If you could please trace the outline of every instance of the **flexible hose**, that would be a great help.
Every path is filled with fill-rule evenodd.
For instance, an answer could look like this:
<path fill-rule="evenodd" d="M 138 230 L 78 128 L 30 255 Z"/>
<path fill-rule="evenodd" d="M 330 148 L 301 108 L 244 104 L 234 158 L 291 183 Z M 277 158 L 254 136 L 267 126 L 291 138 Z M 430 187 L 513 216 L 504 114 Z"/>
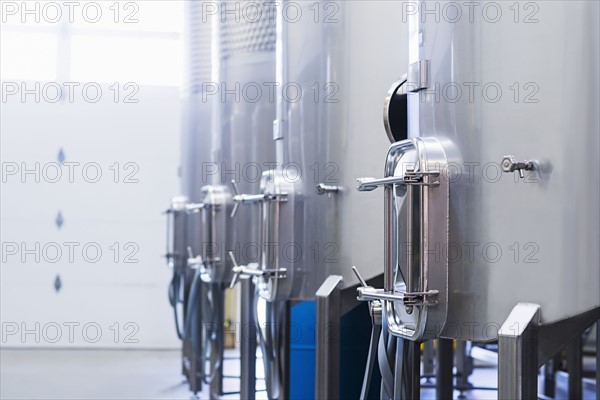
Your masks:
<path fill-rule="evenodd" d="M 396 376 L 400 378 L 399 387 L 395 387 L 396 398 L 402 399 L 407 399 L 405 382 L 407 381 L 408 368 L 405 367 L 409 364 L 406 363 L 404 355 L 408 346 L 406 346 L 406 340 L 397 337 L 396 341 L 397 345 L 396 356 Z"/>
<path fill-rule="evenodd" d="M 259 324 L 258 330 L 260 347 L 263 354 L 263 362 L 265 373 L 265 383 L 267 391 L 267 396 L 269 400 L 279 399 L 280 395 L 281 379 L 282 372 L 280 366 L 280 360 L 277 356 L 277 350 L 279 347 L 279 341 L 277 338 L 276 325 L 277 316 L 280 306 L 279 302 L 266 302 L 266 311 L 265 315 L 266 319 L 264 324 Z M 255 303 L 253 309 L 257 312 L 259 296 L 255 296 Z M 256 321 L 258 321 L 258 315 L 256 315 Z"/>
<path fill-rule="evenodd" d="M 224 350 L 223 341 L 219 339 L 219 331 L 222 325 L 219 318 L 222 299 L 222 290 L 216 285 L 211 285 L 202 292 L 206 295 L 203 302 L 199 295 L 200 289 L 203 284 L 201 276 L 200 270 L 196 270 L 188 299 L 184 335 L 190 339 L 192 350 L 197 360 L 200 360 L 201 366 L 201 375 L 204 383 L 210 385 L 221 367 L 221 359 L 219 357 L 214 365 L 210 366 L 211 372 L 206 371 L 207 359 L 209 362 L 212 349 L 209 345 L 204 346 L 204 353 L 202 350 L 202 342 L 205 337 L 205 343 L 216 341 L 217 345 L 216 353 L 221 354 Z M 201 316 L 197 311 L 203 304 L 207 306 L 201 309 L 202 311 Z M 212 330 L 216 328 L 216 332 Z"/>
<path fill-rule="evenodd" d="M 396 338 L 391 335 L 388 330 L 386 318 L 382 318 L 382 334 L 381 332 L 378 348 L 378 362 L 382 378 L 381 385 L 381 393 L 380 395 L 382 400 L 394 399 L 394 370 L 395 362 Z"/>
<path fill-rule="evenodd" d="M 196 271 L 191 285 L 186 308 L 186 314 L 184 328 L 184 337 L 189 338 L 192 345 L 192 349 L 197 358 L 199 352 L 197 340 L 198 334 L 198 326 L 199 316 L 197 311 L 199 304 L 198 293 L 200 286 L 202 283 L 199 272 Z"/>
<path fill-rule="evenodd" d="M 389 334 L 384 317 L 383 326 L 372 325 L 372 329 L 368 355 L 360 398 L 360 400 L 367 400 L 371 385 L 372 373 L 375 367 L 375 359 L 376 357 L 381 375 L 381 389 L 380 398 L 383 400 L 398 399 L 407 399 L 405 382 L 407 381 L 409 370 L 406 368 L 408 355 L 407 353 L 408 347 L 403 339 L 397 338 Z M 396 382 L 396 377 L 400 378 L 400 382 Z"/>
<path fill-rule="evenodd" d="M 224 341 L 220 331 L 223 327 L 223 322 L 221 316 L 222 304 L 224 296 L 223 289 L 217 284 L 210 284 L 210 291 L 206 290 L 206 297 L 207 313 L 209 317 L 210 323 L 206 325 L 204 330 L 207 339 L 204 343 L 212 342 L 216 342 L 216 351 L 219 356 L 224 353 Z M 203 367 L 203 379 L 206 384 L 210 385 L 217 375 L 221 367 L 221 357 L 217 357 L 214 366 L 210 364 L 212 352 L 212 346 L 205 346 L 204 354 L 201 358 Z M 204 370 L 208 360 L 210 372 Z"/>
<path fill-rule="evenodd" d="M 182 299 L 179 297 L 181 288 L 181 284 L 184 276 L 183 272 L 174 269 L 172 279 L 169 285 L 168 291 L 169 301 L 173 309 L 174 313 L 174 319 L 177 336 L 182 341 L 185 337 L 185 332 L 184 332 L 186 320 L 185 315 L 183 317 L 183 323 L 180 323 L 179 319 L 179 315 L 177 309 L 178 304 L 182 303 Z"/>
<path fill-rule="evenodd" d="M 375 366 L 377 359 L 377 352 L 379 339 L 381 335 L 381 326 L 373 324 L 372 328 L 368 354 L 363 381 L 363 384 L 361 389 L 360 400 L 367 400 L 369 395 L 370 390 L 372 381 L 372 376 Z"/>

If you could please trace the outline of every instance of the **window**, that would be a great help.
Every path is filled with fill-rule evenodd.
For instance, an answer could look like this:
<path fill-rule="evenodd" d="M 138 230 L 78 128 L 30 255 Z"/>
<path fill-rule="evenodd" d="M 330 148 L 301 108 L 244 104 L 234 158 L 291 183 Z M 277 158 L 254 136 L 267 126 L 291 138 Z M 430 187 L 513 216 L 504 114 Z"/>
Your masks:
<path fill-rule="evenodd" d="M 175 86 L 180 84 L 183 67 L 181 41 L 183 21 L 184 1 L 162 1 L 152 0 L 130 1 L 76 1 L 72 2 L 50 1 L 4 1 L 0 2 L 2 14 L 1 26 L 1 55 L 0 71 L 2 80 L 70 81 L 117 82 L 134 82 L 139 85 L 160 85 Z"/>
<path fill-rule="evenodd" d="M 57 36 L 44 33 L 20 31 L 6 31 L 2 30 L 0 37 L 0 70 L 2 80 L 14 79 L 52 81 L 57 79 Z"/>

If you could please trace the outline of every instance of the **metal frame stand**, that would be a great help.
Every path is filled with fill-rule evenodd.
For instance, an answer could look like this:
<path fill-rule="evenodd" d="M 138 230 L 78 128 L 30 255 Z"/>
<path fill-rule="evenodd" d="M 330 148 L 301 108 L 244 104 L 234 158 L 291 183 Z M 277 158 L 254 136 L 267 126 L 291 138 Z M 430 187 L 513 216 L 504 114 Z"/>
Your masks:
<path fill-rule="evenodd" d="M 596 334 L 597 338 L 596 345 L 596 398 L 600 400 L 600 321 L 598 321 L 596 327 Z"/>
<path fill-rule="evenodd" d="M 546 362 L 552 359 L 562 348 L 569 347 L 571 369 L 569 379 L 569 398 L 581 398 L 581 373 L 576 370 L 581 367 L 581 335 L 583 331 L 600 318 L 600 306 L 569 318 L 558 321 L 552 324 L 540 325 L 540 305 L 528 303 L 519 303 L 513 309 L 499 331 L 498 380 L 499 386 L 498 390 L 499 398 L 522 399 L 537 398 L 537 370 Z"/>
<path fill-rule="evenodd" d="M 566 353 L 568 377 L 568 399 L 581 399 L 583 396 L 583 384 L 582 380 L 583 376 L 583 363 L 582 340 L 581 334 L 579 334 L 569 343 L 566 349 Z"/>
<path fill-rule="evenodd" d="M 509 316 L 500 329 L 499 334 L 498 395 L 498 399 L 507 399 L 520 400 L 537 398 L 538 341 L 538 329 L 540 322 L 540 305 L 528 303 L 519 303 L 514 307 Z"/>
<path fill-rule="evenodd" d="M 473 372 L 473 359 L 470 355 L 470 349 L 472 348 L 472 344 L 466 341 L 458 340 L 456 342 L 455 360 L 457 372 L 456 375 L 456 386 L 462 395 L 464 391 L 469 390 L 473 385 L 469 382 L 469 378 Z"/>
<path fill-rule="evenodd" d="M 423 371 L 422 378 L 423 376 L 428 384 L 435 375 L 435 354 L 434 341 L 430 340 L 424 343 L 422 354 Z"/>
<path fill-rule="evenodd" d="M 315 399 L 339 399 L 339 385 L 340 375 L 339 371 L 340 345 L 341 291 L 343 280 L 341 276 L 333 275 L 327 278 L 316 293 L 316 351 L 315 386 Z"/>
<path fill-rule="evenodd" d="M 439 400 L 453 399 L 453 340 L 449 339 L 440 339 L 437 340 L 437 360 L 436 383 L 436 398 Z"/>
<path fill-rule="evenodd" d="M 282 356 L 282 360 L 280 365 L 282 369 L 281 374 L 281 383 L 280 398 L 277 400 L 284 400 L 290 398 L 290 353 L 291 347 L 290 338 L 290 329 L 291 311 L 292 301 L 286 301 L 281 305 L 284 308 L 282 314 L 283 318 L 280 329 L 281 340 L 280 347 L 280 353 Z"/>
<path fill-rule="evenodd" d="M 596 345 L 596 398 L 600 400 L 600 321 L 598 321 L 596 325 L 596 334 L 597 338 Z"/>
<path fill-rule="evenodd" d="M 256 396 L 256 359 L 257 346 L 258 328 L 255 316 L 254 303 L 255 288 L 251 279 L 246 279 L 241 282 L 241 303 L 240 361 L 241 365 L 240 382 L 240 399 L 254 400 Z"/>
<path fill-rule="evenodd" d="M 421 342 L 417 341 L 405 341 L 405 344 L 408 348 L 408 364 L 404 367 L 408 368 L 407 375 L 408 375 L 407 386 L 407 395 L 410 400 L 420 400 L 420 391 L 421 387 L 420 382 L 420 373 L 421 355 L 420 346 Z"/>
<path fill-rule="evenodd" d="M 543 394 L 547 397 L 554 398 L 556 393 L 556 372 L 558 368 L 560 361 L 560 357 L 556 356 L 544 364 L 543 370 L 544 376 L 544 383 Z"/>

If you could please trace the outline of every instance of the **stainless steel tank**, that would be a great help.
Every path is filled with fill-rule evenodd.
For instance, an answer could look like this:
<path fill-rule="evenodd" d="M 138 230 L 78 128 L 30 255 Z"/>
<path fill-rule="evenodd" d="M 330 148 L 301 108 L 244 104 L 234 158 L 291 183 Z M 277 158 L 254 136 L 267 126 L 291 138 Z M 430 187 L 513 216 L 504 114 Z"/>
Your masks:
<path fill-rule="evenodd" d="M 233 276 L 234 256 L 243 263 L 255 262 L 258 257 L 257 232 L 253 227 L 258 224 L 258 216 L 253 205 L 240 207 L 237 201 L 239 191 L 258 192 L 261 173 L 275 160 L 274 146 L 271 139 L 271 128 L 275 113 L 275 102 L 266 89 L 275 80 L 275 19 L 259 18 L 255 15 L 226 12 L 232 8 L 246 9 L 252 6 L 253 2 L 247 1 L 220 2 L 217 13 L 213 14 L 213 42 L 215 46 L 213 62 L 212 91 L 219 105 L 213 114 L 215 124 L 213 131 L 212 164 L 205 171 L 202 191 L 205 195 L 203 214 L 204 280 L 211 285 L 211 299 L 221 299 Z M 256 342 L 251 336 L 240 343 L 241 361 L 241 396 L 255 396 L 249 388 L 254 387 L 253 375 L 248 372 L 255 367 Z M 244 331 L 254 323 L 254 316 L 247 304 L 253 304 L 253 286 L 244 285 L 241 291 L 241 317 Z M 218 330 L 208 333 L 209 337 L 215 337 L 222 342 L 224 334 L 222 315 L 215 319 Z M 211 360 L 220 357 L 220 361 L 213 363 L 213 369 L 223 370 L 222 344 L 215 349 L 216 356 L 211 354 Z M 217 315 L 223 312 L 222 301 L 208 312 Z M 223 392 L 219 384 L 213 384 L 211 391 L 217 396 Z"/>
<path fill-rule="evenodd" d="M 365 289 L 366 297 L 382 299 L 392 334 L 414 340 L 442 337 L 478 341 L 498 340 L 500 328 L 518 302 L 539 304 L 542 326 L 582 314 L 600 307 L 600 178 L 599 67 L 600 44 L 598 2 L 538 2 L 517 14 L 507 6 L 496 2 L 482 3 L 473 18 L 437 18 L 416 5 L 403 15 L 409 22 L 409 62 L 405 89 L 408 93 L 409 140 L 392 145 L 386 161 L 385 180 L 360 180 L 358 189 L 369 191 L 380 185 L 385 187 L 387 223 L 385 286 L 383 291 Z M 453 3 L 440 2 L 437 6 L 441 11 Z"/>
<path fill-rule="evenodd" d="M 213 72 L 209 90 L 214 99 L 211 163 L 204 165 L 201 179 L 196 185 L 202 185 L 202 251 L 200 263 L 202 278 L 208 285 L 205 313 L 210 323 L 204 335 L 211 341 L 210 352 L 211 396 L 216 398 L 223 393 L 222 383 L 224 327 L 224 291 L 233 279 L 234 255 L 244 263 L 255 261 L 259 255 L 255 226 L 258 222 L 257 213 L 250 207 L 241 207 L 234 201 L 239 191 L 257 192 L 262 171 L 272 164 L 275 158 L 274 146 L 271 139 L 271 128 L 275 113 L 275 103 L 265 90 L 275 79 L 275 20 L 228 12 L 232 7 L 245 9 L 254 2 L 235 2 L 209 3 L 219 11 L 212 15 L 213 61 Z M 241 342 L 241 395 L 252 396 L 248 387 L 255 387 L 247 368 L 255 368 L 256 340 L 250 337 Z M 241 293 L 242 315 L 243 324 L 252 324 L 254 319 L 244 304 L 253 304 L 253 288 L 245 285 Z"/>
<path fill-rule="evenodd" d="M 374 211 L 381 201 L 378 195 L 365 196 L 354 191 L 356 174 L 365 169 L 374 173 L 380 170 L 380 161 L 388 146 L 387 139 L 376 134 L 382 127 L 379 100 L 388 90 L 389 82 L 399 78 L 394 66 L 406 57 L 401 46 L 395 52 L 372 45 L 384 37 L 395 37 L 401 42 L 402 28 L 393 22 L 402 8 L 399 2 L 347 2 L 327 1 L 305 2 L 284 1 L 276 4 L 277 32 L 277 115 L 271 130 L 277 153 L 277 167 L 264 173 L 259 191 L 239 194 L 235 201 L 260 204 L 260 223 L 257 227 L 261 252 L 259 261 L 236 267 L 237 274 L 255 277 L 259 298 L 259 319 L 268 398 L 286 398 L 286 344 L 286 308 L 291 301 L 315 299 L 317 289 L 330 274 L 343 275 L 345 285 L 351 286 L 357 282 L 351 268 L 353 264 L 359 265 L 367 279 L 381 274 L 383 215 Z M 361 27 L 378 24 L 378 30 L 368 30 Z M 371 63 L 363 63 L 370 59 L 378 61 Z"/>
<path fill-rule="evenodd" d="M 189 232 L 184 244 L 178 243 L 174 246 L 180 254 L 178 260 L 184 263 L 191 273 L 186 305 L 198 317 L 187 324 L 190 351 L 200 362 L 191 375 L 201 377 L 205 383 L 210 384 L 210 397 L 215 398 L 222 394 L 224 335 L 224 292 L 232 277 L 232 263 L 229 253 L 233 253 L 244 262 L 254 261 L 258 256 L 256 236 L 257 213 L 245 207 L 237 209 L 233 200 L 235 192 L 232 181 L 238 189 L 257 192 L 262 171 L 271 165 L 275 157 L 271 133 L 272 122 L 275 116 L 275 103 L 265 89 L 275 80 L 275 21 L 266 19 L 256 22 L 226 12 L 231 4 L 197 1 L 191 1 L 185 7 L 191 23 L 186 34 L 189 66 L 184 93 L 184 126 L 181 175 L 185 198 L 174 198 L 172 213 L 178 217 L 172 220 L 181 221 L 180 214 L 187 214 L 185 220 Z M 255 354 L 249 354 L 246 361 L 242 355 L 242 363 L 255 361 Z M 244 298 L 241 303 L 252 303 L 252 298 Z"/>
<path fill-rule="evenodd" d="M 257 193 L 262 172 L 274 164 L 275 152 L 271 134 L 272 122 L 275 116 L 275 99 L 269 96 L 268 88 L 275 80 L 275 19 L 260 18 L 255 21 L 252 17 L 226 14 L 227 6 L 224 2 L 218 12 L 213 17 L 213 37 L 215 48 L 213 55 L 213 74 L 209 86 L 210 96 L 217 105 L 213 112 L 213 129 L 211 162 L 202 166 L 203 175 L 195 182 L 201 189 L 204 196 L 203 223 L 203 256 L 206 272 L 203 279 L 208 282 L 228 284 L 232 281 L 232 260 L 228 253 L 232 253 L 243 263 L 256 262 L 259 253 L 255 226 L 258 222 L 257 213 L 250 207 L 237 207 L 233 200 L 238 191 Z"/>
<path fill-rule="evenodd" d="M 264 174 L 259 195 L 262 209 L 260 226 L 262 255 L 255 273 L 260 296 L 269 301 L 293 299 L 314 299 L 316 291 L 328 275 L 335 274 L 342 275 L 347 286 L 357 283 L 350 266 L 357 264 L 367 279 L 381 273 L 383 216 L 376 210 L 381 202 L 379 195 L 362 195 L 354 191 L 356 175 L 365 170 L 377 173 L 388 146 L 387 139 L 376 133 L 382 129 L 381 108 L 378 101 L 398 75 L 394 66 L 403 60 L 402 45 L 392 52 L 374 45 L 382 37 L 395 37 L 401 42 L 402 28 L 392 22 L 401 9 L 401 4 L 389 2 L 284 2 L 279 5 L 277 13 L 278 28 L 277 47 L 277 116 L 273 128 L 273 135 L 277 148 L 277 168 Z M 360 28 L 371 24 L 380 26 L 376 31 Z"/>
<path fill-rule="evenodd" d="M 188 1 L 185 10 L 184 51 L 186 68 L 181 93 L 182 110 L 181 149 L 181 161 L 179 172 L 182 195 L 173 198 L 167 214 L 167 262 L 173 269 L 173 276 L 169 289 L 170 302 L 174 309 L 177 333 L 182 341 L 182 370 L 188 379 L 190 390 L 196 393 L 201 390 L 202 370 L 202 347 L 197 328 L 200 324 L 201 316 L 201 286 L 196 278 L 196 272 L 192 254 L 199 254 L 202 248 L 201 230 L 199 229 L 200 219 L 193 212 L 203 197 L 197 181 L 202 170 L 202 164 L 211 161 L 212 123 L 212 101 L 205 101 L 202 82 L 210 81 L 212 60 L 211 22 L 202 23 L 202 1 Z"/>

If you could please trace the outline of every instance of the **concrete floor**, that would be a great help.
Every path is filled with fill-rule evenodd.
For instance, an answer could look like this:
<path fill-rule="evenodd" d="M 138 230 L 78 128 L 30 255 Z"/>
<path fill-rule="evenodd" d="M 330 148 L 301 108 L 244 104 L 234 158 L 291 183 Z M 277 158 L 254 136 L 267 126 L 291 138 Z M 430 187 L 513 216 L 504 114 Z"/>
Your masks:
<path fill-rule="evenodd" d="M 0 354 L 0 398 L 6 399 L 190 399 L 191 395 L 180 373 L 180 351 L 123 351 L 101 350 L 12 350 L 1 349 Z"/>
<path fill-rule="evenodd" d="M 207 388 L 195 398 L 190 391 L 180 372 L 180 351 L 100 350 L 26 350 L 0 349 L 0 399 L 61 399 L 208 399 Z M 481 386 L 496 387 L 497 373 L 494 367 L 476 368 L 470 381 Z M 497 399 L 497 391 L 474 390 L 462 394 L 468 399 Z M 225 375 L 239 375 L 239 363 L 235 360 L 225 360 Z M 238 379 L 227 379 L 224 384 L 226 391 L 236 391 L 239 387 Z M 422 400 L 435 399 L 435 389 L 422 388 Z M 594 388 L 585 386 L 585 399 L 593 399 Z M 557 398 L 566 398 L 566 391 L 562 388 L 557 391 Z M 257 393 L 257 400 L 266 398 L 265 391 Z M 240 395 L 229 395 L 222 399 L 237 399 Z M 566 387 L 564 376 L 558 386 Z M 264 381 L 258 381 L 257 388 L 264 387 Z M 226 356 L 236 355 L 231 351 L 227 351 Z M 455 399 L 461 395 L 455 391 Z"/>
<path fill-rule="evenodd" d="M 208 393 L 205 389 L 197 398 L 193 396 L 180 374 L 180 351 L 66 350 L 15 350 L 1 349 L 0 354 L 0 399 L 174 399 L 208 399 Z M 476 371 L 474 378 L 495 385 L 495 369 L 481 369 Z M 466 398 L 477 399 L 496 399 L 496 392 L 476 391 L 468 394 Z M 225 366 L 227 375 L 239 375 L 239 364 L 234 360 L 227 360 Z M 225 384 L 226 391 L 236 391 L 240 383 L 235 379 L 226 379 Z M 435 399 L 435 389 L 423 389 L 423 399 Z M 258 392 L 257 399 L 266 398 L 266 392 Z M 236 399 L 240 395 L 230 395 L 223 398 Z M 257 382 L 257 387 L 264 386 L 264 382 Z M 235 355 L 230 350 L 227 355 Z"/>
<path fill-rule="evenodd" d="M 0 349 L 0 399 L 62 399 L 209 399 L 207 388 L 195 398 L 180 373 L 181 369 L 180 351 L 160 350 L 150 351 L 128 350 L 26 350 Z M 235 360 L 225 360 L 225 375 L 239 375 L 239 363 Z M 239 381 L 235 379 L 226 379 L 224 383 L 226 391 L 239 391 Z M 257 399 L 266 398 L 266 392 L 258 392 Z M 237 399 L 240 395 L 229 395 L 222 399 Z M 256 388 L 264 387 L 264 383 L 259 381 Z"/>

